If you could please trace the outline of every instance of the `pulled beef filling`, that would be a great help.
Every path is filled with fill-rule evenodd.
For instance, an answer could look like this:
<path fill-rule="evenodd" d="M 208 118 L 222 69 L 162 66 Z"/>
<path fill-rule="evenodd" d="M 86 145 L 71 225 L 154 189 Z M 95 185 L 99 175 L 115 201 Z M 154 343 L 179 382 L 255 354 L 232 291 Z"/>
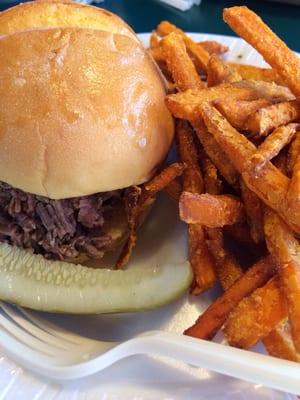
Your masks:
<path fill-rule="evenodd" d="M 121 204 L 123 191 L 119 190 L 95 194 L 87 196 L 58 200 L 54 200 L 24 192 L 0 181 L 0 241 L 26 248 L 31 248 L 36 253 L 43 254 L 46 258 L 63 260 L 74 259 L 80 255 L 84 254 L 91 258 L 99 258 L 103 256 L 105 250 L 112 245 L 112 239 L 103 229 L 104 223 L 110 216 L 114 207 Z"/>

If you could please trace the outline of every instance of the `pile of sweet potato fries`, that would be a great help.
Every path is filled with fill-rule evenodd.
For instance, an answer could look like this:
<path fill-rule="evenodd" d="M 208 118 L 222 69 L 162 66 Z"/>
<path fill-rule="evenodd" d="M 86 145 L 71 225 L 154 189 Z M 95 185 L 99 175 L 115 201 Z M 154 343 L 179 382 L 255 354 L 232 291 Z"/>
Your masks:
<path fill-rule="evenodd" d="M 271 355 L 295 361 L 300 360 L 300 251 L 297 237 L 300 233 L 300 122 L 300 103 L 297 98 L 300 94 L 300 60 L 263 22 L 257 15 L 246 7 L 233 7 L 224 10 L 224 21 L 242 38 L 255 48 L 272 67 L 267 69 L 230 63 L 223 60 L 221 55 L 229 49 L 218 43 L 209 41 L 196 43 L 177 27 L 165 21 L 161 22 L 151 37 L 149 52 L 159 65 L 166 79 L 169 93 L 166 99 L 166 104 L 176 120 L 176 140 L 179 157 L 185 168 L 179 167 L 175 175 L 182 172 L 182 178 L 170 181 L 165 189 L 179 204 L 180 218 L 188 224 L 190 262 L 194 272 L 193 294 L 200 294 L 219 281 L 224 291 L 185 333 L 192 336 L 210 340 L 222 328 L 229 344 L 248 349 L 261 339 Z M 229 236 L 234 241 L 236 249 L 242 247 L 256 256 L 254 263 L 246 268 L 225 242 Z"/>

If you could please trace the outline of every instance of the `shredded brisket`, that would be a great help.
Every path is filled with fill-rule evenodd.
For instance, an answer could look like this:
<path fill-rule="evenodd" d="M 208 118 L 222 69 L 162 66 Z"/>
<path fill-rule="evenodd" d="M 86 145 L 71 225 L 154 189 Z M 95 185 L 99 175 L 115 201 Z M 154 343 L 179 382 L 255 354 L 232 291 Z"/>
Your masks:
<path fill-rule="evenodd" d="M 24 192 L 0 181 L 0 241 L 26 248 L 31 248 L 37 253 L 43 254 L 46 258 L 63 260 L 68 259 L 74 259 L 84 252 L 89 258 L 101 257 L 106 249 L 111 245 L 112 239 L 104 230 L 104 223 L 111 214 L 114 207 L 122 202 L 122 191 L 113 191 L 81 197 L 59 200 L 54 200 Z"/>

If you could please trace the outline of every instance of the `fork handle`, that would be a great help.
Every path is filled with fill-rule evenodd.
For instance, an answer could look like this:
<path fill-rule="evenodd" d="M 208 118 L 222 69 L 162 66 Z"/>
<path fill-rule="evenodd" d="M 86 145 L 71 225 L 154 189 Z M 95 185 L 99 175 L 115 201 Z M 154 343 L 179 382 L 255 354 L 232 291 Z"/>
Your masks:
<path fill-rule="evenodd" d="M 295 362 L 278 359 L 273 357 L 227 346 L 220 344 L 173 333 L 156 331 L 145 335 L 142 335 L 117 346 L 114 350 L 124 351 L 123 356 L 138 354 L 157 354 L 179 360 L 195 366 L 205 368 L 220 373 L 277 389 L 283 391 L 295 394 L 300 394 L 300 364 Z"/>

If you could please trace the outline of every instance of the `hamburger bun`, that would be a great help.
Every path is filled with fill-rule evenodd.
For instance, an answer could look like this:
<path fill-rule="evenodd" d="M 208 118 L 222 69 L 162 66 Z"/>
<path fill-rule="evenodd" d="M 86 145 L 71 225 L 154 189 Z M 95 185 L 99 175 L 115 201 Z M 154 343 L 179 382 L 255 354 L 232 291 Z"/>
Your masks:
<path fill-rule="evenodd" d="M 61 199 L 118 189 L 145 182 L 152 176 L 157 166 L 164 159 L 173 137 L 173 121 L 164 103 L 165 92 L 163 83 L 155 65 L 142 46 L 132 35 L 131 31 L 127 34 L 116 33 L 115 25 L 120 26 L 119 19 L 111 19 L 111 31 L 80 28 L 49 28 L 26 30 L 0 37 L 0 180 L 24 191 L 54 199 Z M 54 3 L 40 2 L 39 7 L 66 5 L 69 3 Z"/>
<path fill-rule="evenodd" d="M 120 18 L 114 14 L 106 10 L 97 7 L 89 6 L 69 1 L 54 1 L 48 0 L 46 1 L 38 1 L 22 3 L 14 7 L 8 9 L 0 13 L 0 35 L 18 32 L 35 28 L 50 27 L 76 27 L 93 29 L 97 29 L 116 34 L 120 34 L 131 37 L 133 40 L 138 41 L 137 37 L 130 27 Z"/>

